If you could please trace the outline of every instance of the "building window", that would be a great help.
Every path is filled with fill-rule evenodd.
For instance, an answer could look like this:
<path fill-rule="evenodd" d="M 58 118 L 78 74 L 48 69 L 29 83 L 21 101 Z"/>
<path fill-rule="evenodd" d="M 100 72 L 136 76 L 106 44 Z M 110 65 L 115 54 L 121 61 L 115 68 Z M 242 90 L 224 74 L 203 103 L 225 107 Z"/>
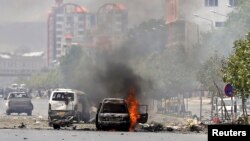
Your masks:
<path fill-rule="evenodd" d="M 74 20 L 72 16 L 68 16 L 67 18 L 67 22 L 72 23 Z"/>
<path fill-rule="evenodd" d="M 57 44 L 57 47 L 55 48 L 60 49 L 61 48 L 61 44 Z"/>
<path fill-rule="evenodd" d="M 78 18 L 79 21 L 84 21 L 84 16 L 82 15 L 81 14 Z"/>
<path fill-rule="evenodd" d="M 214 6 L 218 6 L 218 0 L 205 0 L 205 6 L 211 7 Z"/>
<path fill-rule="evenodd" d="M 61 54 L 61 50 L 57 50 L 57 54 Z"/>
<path fill-rule="evenodd" d="M 57 41 L 61 41 L 61 38 L 57 38 Z"/>
<path fill-rule="evenodd" d="M 62 27 L 62 25 L 61 24 L 57 24 L 57 28 L 61 29 Z"/>
<path fill-rule="evenodd" d="M 79 36 L 80 35 L 84 35 L 84 31 L 78 31 Z"/>
<path fill-rule="evenodd" d="M 215 27 L 224 27 L 225 26 L 225 22 L 215 22 Z"/>
<path fill-rule="evenodd" d="M 57 21 L 63 21 L 64 20 L 62 16 L 57 16 Z"/>
<path fill-rule="evenodd" d="M 229 5 L 232 6 L 237 6 L 238 2 L 237 4 L 238 0 L 229 0 Z"/>
<path fill-rule="evenodd" d="M 78 28 L 84 28 L 84 24 L 78 24 Z"/>
<path fill-rule="evenodd" d="M 56 31 L 57 36 L 58 35 L 61 35 L 62 33 L 62 31 Z"/>

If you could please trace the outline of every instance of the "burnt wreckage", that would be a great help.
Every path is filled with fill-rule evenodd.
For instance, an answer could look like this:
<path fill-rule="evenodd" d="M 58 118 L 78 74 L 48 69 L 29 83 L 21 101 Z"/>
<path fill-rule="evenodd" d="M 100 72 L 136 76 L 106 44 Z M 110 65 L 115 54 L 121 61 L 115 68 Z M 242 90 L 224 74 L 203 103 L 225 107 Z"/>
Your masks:
<path fill-rule="evenodd" d="M 99 105 L 96 116 L 96 122 L 95 122 L 97 130 L 107 130 L 112 129 L 125 131 L 129 131 L 131 128 L 131 114 L 129 108 L 130 105 L 127 104 L 126 100 L 119 98 L 105 98 Z M 138 105 L 139 107 L 143 107 L 145 112 L 143 113 L 141 113 L 137 116 L 139 117 L 137 121 L 139 123 L 146 123 L 148 118 L 147 107 L 148 109 L 147 105 Z"/>

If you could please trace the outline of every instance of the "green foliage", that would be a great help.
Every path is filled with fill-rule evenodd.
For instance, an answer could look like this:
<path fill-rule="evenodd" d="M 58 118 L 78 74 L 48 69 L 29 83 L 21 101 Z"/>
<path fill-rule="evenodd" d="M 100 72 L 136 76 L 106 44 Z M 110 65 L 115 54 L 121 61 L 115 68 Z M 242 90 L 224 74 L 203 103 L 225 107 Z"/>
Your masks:
<path fill-rule="evenodd" d="M 29 78 L 20 80 L 19 81 L 26 84 L 28 88 L 36 89 L 40 89 L 42 88 L 47 89 L 52 88 L 56 88 L 60 86 L 62 79 L 62 77 L 60 71 L 55 69 L 56 70 L 50 70 L 50 71 L 37 74 L 34 75 Z"/>
<path fill-rule="evenodd" d="M 194 90 L 197 84 L 195 79 L 195 75 L 198 69 L 197 67 L 198 61 L 197 57 L 196 59 L 197 53 L 197 48 L 190 49 L 190 52 L 188 53 L 183 50 L 181 50 L 181 47 L 176 47 L 176 50 L 166 49 L 165 51 L 161 52 L 153 52 L 152 54 L 148 56 L 141 62 L 136 67 L 136 69 L 142 76 L 150 78 L 154 83 L 154 89 L 157 90 L 153 93 L 157 93 L 159 94 L 154 94 L 154 98 L 167 98 L 172 96 L 176 96 L 179 94 L 183 94 L 190 91 Z"/>
<path fill-rule="evenodd" d="M 63 80 L 64 80 L 62 84 L 64 86 L 72 86 L 73 82 L 77 76 L 75 76 L 77 71 L 79 71 L 79 66 L 82 56 L 82 50 L 81 48 L 77 46 L 73 46 L 69 51 L 69 53 L 61 58 L 60 63 L 60 69 L 63 75 Z"/>
<path fill-rule="evenodd" d="M 250 34 L 249 32 L 246 39 L 243 39 L 235 41 L 234 46 L 234 53 L 230 55 L 227 61 L 227 65 L 223 68 L 223 74 L 224 72 L 223 80 L 228 83 L 231 83 L 235 89 L 237 93 L 244 97 L 248 98 L 249 97 L 250 87 L 250 44 Z"/>

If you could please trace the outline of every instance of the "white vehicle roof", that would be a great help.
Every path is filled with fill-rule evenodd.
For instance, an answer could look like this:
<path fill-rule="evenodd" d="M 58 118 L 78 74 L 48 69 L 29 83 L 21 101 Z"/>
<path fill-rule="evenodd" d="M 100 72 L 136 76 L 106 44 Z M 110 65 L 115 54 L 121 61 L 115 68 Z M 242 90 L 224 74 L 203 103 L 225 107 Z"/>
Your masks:
<path fill-rule="evenodd" d="M 82 91 L 77 90 L 73 89 L 63 88 L 58 88 L 54 90 L 53 89 L 52 93 L 57 92 L 69 92 L 73 93 L 78 92 L 80 94 L 86 94 Z"/>

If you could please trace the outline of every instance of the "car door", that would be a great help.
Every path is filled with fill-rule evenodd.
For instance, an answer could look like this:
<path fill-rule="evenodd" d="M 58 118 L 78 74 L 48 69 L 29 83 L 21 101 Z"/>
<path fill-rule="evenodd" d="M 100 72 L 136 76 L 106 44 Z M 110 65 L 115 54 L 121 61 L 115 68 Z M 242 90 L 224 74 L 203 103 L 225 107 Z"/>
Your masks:
<path fill-rule="evenodd" d="M 139 112 L 140 116 L 138 120 L 136 121 L 139 123 L 146 123 L 148 119 L 148 105 L 139 105 Z"/>

